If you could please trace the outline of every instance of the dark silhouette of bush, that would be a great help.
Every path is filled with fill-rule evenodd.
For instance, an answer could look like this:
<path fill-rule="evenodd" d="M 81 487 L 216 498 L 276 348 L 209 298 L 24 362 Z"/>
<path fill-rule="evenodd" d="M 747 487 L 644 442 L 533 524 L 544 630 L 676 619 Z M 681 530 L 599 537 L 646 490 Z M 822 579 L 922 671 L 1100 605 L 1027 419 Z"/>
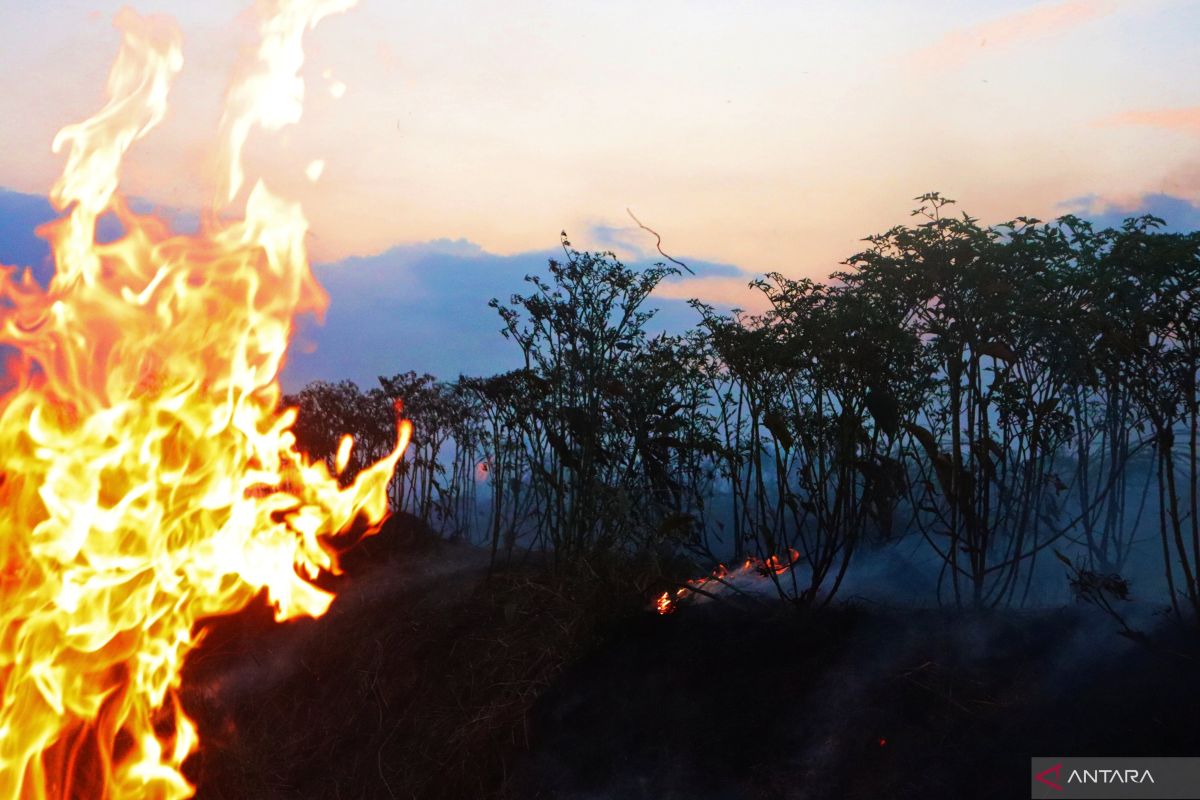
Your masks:
<path fill-rule="evenodd" d="M 391 401 L 402 399 L 416 426 L 413 445 L 393 484 L 392 503 L 424 518 L 443 532 L 489 541 L 494 558 L 532 547 L 572 562 L 611 552 L 651 554 L 664 563 L 680 554 L 697 561 L 697 574 L 718 561 L 794 553 L 799 567 L 774 578 L 780 593 L 804 604 L 830 601 L 862 548 L 918 539 L 943 562 L 937 598 L 956 605 L 988 607 L 1025 604 L 1053 546 L 1070 550 L 1090 573 L 1116 576 L 1133 564 L 1135 532 L 1148 519 L 1156 523 L 1164 589 L 1178 616 L 1200 617 L 1197 559 L 1200 555 L 1200 401 L 1195 378 L 1200 365 L 1200 234 L 1166 234 L 1150 216 L 1101 231 L 1070 215 L 1050 223 L 1024 217 L 994 227 L 950 212 L 951 201 L 935 193 L 920 196 L 914 222 L 874 236 L 825 283 L 770 275 L 752 282 L 770 304 L 764 314 L 723 313 L 697 300 L 698 326 L 678 335 L 649 335 L 651 293 L 678 268 L 661 264 L 638 270 L 610 254 L 577 252 L 563 236 L 564 259 L 550 261 L 546 276 L 527 275 L 530 293 L 490 302 L 525 362 L 517 372 L 445 382 L 411 373 L 385 378 L 367 393 L 348 383 L 310 385 L 286 402 L 298 406 L 297 441 L 313 455 L 331 460 L 342 432 L 356 436 L 351 474 L 391 443 Z"/>

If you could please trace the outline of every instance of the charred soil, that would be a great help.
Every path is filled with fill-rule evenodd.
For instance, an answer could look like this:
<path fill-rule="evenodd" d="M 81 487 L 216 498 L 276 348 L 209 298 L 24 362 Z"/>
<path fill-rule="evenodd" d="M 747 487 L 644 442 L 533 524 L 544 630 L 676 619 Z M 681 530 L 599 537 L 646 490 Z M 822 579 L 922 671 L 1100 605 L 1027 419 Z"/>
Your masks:
<path fill-rule="evenodd" d="M 530 563 L 491 571 L 485 552 L 437 540 L 412 519 L 398 516 L 367 549 L 347 559 L 350 570 L 328 615 L 276 626 L 264 602 L 213 623 L 185 673 L 185 707 L 199 724 L 202 747 L 186 766 L 202 798 L 477 798 L 598 800 L 1024 797 L 1031 755 L 1195 755 L 1200 743 L 1190 710 L 1200 707 L 1196 649 L 1192 634 L 1156 632 L 1150 646 L 1119 636 L 1110 622 L 1082 608 L 1040 612 L 973 613 L 889 608 L 859 603 L 808 613 L 782 606 L 695 605 L 661 618 L 605 571 L 567 577 Z"/>

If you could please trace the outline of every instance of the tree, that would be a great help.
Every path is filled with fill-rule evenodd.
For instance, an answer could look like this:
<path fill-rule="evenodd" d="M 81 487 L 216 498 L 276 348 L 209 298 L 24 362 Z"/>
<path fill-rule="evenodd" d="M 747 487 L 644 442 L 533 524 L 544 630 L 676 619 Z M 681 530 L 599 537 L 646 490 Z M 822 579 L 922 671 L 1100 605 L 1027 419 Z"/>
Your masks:
<path fill-rule="evenodd" d="M 648 450 L 646 405 L 664 401 L 671 394 L 647 371 L 654 362 L 653 347 L 644 328 L 655 312 L 642 309 L 651 292 L 667 276 L 678 274 L 678 269 L 658 264 L 640 271 L 626 267 L 611 253 L 589 253 L 573 250 L 564 233 L 561 241 L 566 259 L 549 261 L 549 282 L 538 276 L 525 277 L 533 290 L 529 295 L 513 295 L 508 306 L 492 300 L 503 321 L 502 333 L 521 347 L 528 381 L 536 382 L 539 390 L 523 424 L 530 483 L 536 495 L 542 523 L 540 530 L 558 558 L 569 558 L 624 545 L 643 537 L 655 495 L 637 490 L 655 466 Z M 684 412 L 681 406 L 658 409 L 666 419 Z M 670 424 L 660 420 L 660 431 Z"/>

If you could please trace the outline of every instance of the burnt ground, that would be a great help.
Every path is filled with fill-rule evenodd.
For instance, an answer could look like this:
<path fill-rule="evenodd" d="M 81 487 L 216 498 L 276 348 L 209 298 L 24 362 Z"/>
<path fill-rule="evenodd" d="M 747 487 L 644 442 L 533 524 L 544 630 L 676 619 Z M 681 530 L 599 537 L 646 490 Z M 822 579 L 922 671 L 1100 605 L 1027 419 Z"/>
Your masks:
<path fill-rule="evenodd" d="M 402 518 L 347 559 L 349 575 L 325 618 L 275 625 L 263 604 L 216 622 L 185 670 L 184 705 L 200 727 L 201 752 L 185 765 L 202 798 L 560 798 L 574 800 L 712 800 L 832 798 L 1005 798 L 1026 796 L 1030 755 L 1194 755 L 1200 752 L 1200 685 L 1195 634 L 1158 630 L 1147 647 L 1119 636 L 1114 623 L 1084 607 L 1041 612 L 973 614 L 891 608 L 859 603 L 806 614 L 784 607 L 690 606 L 664 618 L 646 611 L 640 594 L 620 589 L 620 576 L 593 573 L 573 580 L 549 577 L 533 564 L 489 573 L 486 553 L 440 541 Z"/>

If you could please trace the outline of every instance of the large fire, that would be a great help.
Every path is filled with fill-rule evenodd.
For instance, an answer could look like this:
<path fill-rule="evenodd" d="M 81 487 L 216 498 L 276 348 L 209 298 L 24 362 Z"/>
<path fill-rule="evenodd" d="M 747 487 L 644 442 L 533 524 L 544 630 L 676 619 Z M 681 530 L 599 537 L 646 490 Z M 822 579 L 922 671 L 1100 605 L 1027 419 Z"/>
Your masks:
<path fill-rule="evenodd" d="M 180 766 L 197 745 L 195 731 L 176 700 L 182 660 L 197 643 L 196 621 L 240 609 L 264 588 L 280 619 L 324 613 L 332 598 L 307 580 L 338 567 L 326 538 L 358 520 L 374 526 L 387 514 L 386 486 L 409 435 L 408 423 L 400 424 L 396 451 L 342 488 L 323 462 L 311 463 L 294 449 L 293 410 L 280 411 L 279 373 L 297 312 L 321 312 L 327 299 L 310 273 L 305 250 L 306 221 L 299 206 L 246 179 L 241 149 L 253 129 L 275 130 L 298 120 L 303 102 L 301 36 L 324 16 L 347 9 L 354 0 L 280 0 L 263 11 L 257 57 L 231 87 L 220 131 L 223 156 L 216 209 L 245 196 L 243 219 L 223 220 L 214 212 L 196 235 L 173 235 L 163 221 L 131 212 L 117 194 L 121 161 L 129 147 L 163 120 L 170 83 L 182 65 L 180 37 L 170 21 L 122 12 L 116 20 L 124 39 L 107 83 L 108 104 L 91 119 L 62 129 L 53 146 L 66 152 L 66 167 L 51 196 L 62 217 L 41 231 L 53 246 L 56 273 L 46 288 L 11 266 L 0 272 L 0 342 L 12 352 L 0 404 L 0 690 L 0 797 L 179 798 L 193 794 Z M 112 211 L 125 230 L 117 241 L 97 242 L 97 220 Z"/>

